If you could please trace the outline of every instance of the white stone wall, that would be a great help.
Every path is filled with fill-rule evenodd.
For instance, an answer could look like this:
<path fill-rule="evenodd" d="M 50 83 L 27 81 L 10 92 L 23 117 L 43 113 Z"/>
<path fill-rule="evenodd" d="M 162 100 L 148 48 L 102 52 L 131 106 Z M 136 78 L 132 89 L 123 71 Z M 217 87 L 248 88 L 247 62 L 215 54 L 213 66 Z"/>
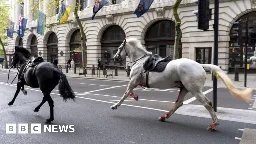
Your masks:
<path fill-rule="evenodd" d="M 126 37 L 137 37 L 144 45 L 144 39 L 147 29 L 156 21 L 165 19 L 170 20 L 174 20 L 173 13 L 171 7 L 175 0 L 155 0 L 151 7 L 151 9 L 141 17 L 137 18 L 133 12 L 137 5 L 137 1 L 131 0 L 125 0 L 119 4 L 106 6 L 102 8 L 102 10 L 98 12 L 95 19 L 91 21 L 92 10 L 95 0 L 89 0 L 87 8 L 79 13 L 86 35 L 86 44 L 88 51 L 88 66 L 95 65 L 97 64 L 97 58 L 100 57 L 101 48 L 101 44 L 100 42 L 102 34 L 107 27 L 113 25 L 118 25 L 124 30 Z M 191 12 L 198 7 L 190 0 L 183 0 L 179 10 L 179 14 L 182 21 L 181 30 L 182 28 L 182 43 L 183 51 L 182 53 L 183 57 L 189 58 L 195 60 L 195 47 L 212 47 L 213 50 L 214 35 L 212 26 L 213 20 L 210 21 L 210 27 L 209 31 L 197 30 L 197 17 Z M 229 32 L 232 26 L 231 22 L 233 22 L 246 13 L 255 10 L 255 5 L 251 3 L 251 0 L 220 0 L 219 20 L 219 65 L 226 71 L 228 67 L 229 49 L 228 51 L 229 41 Z M 72 13 L 69 18 L 69 22 L 65 24 L 51 26 L 45 30 L 45 35 L 41 36 L 36 33 L 36 26 L 31 25 L 31 28 L 27 30 L 23 39 L 24 47 L 28 48 L 30 39 L 32 34 L 36 35 L 38 40 L 38 52 L 41 52 L 43 57 L 46 57 L 47 51 L 46 44 L 49 34 L 52 32 L 57 33 L 58 41 L 59 64 L 65 64 L 69 57 L 69 44 L 71 33 L 79 27 L 76 24 Z M 16 36 L 14 38 L 9 40 L 9 49 L 12 49 L 15 44 Z M 56 17 L 47 20 L 47 24 L 56 23 Z M 39 7 L 45 12 L 47 12 L 46 4 L 48 0 L 44 0 L 43 8 Z M 75 1 L 67 1 L 65 2 L 70 5 Z M 60 56 L 60 51 L 64 51 L 64 55 Z M 209 7 L 214 8 L 213 3 L 211 3 Z M 212 11 L 212 20 L 214 16 L 214 9 Z"/>

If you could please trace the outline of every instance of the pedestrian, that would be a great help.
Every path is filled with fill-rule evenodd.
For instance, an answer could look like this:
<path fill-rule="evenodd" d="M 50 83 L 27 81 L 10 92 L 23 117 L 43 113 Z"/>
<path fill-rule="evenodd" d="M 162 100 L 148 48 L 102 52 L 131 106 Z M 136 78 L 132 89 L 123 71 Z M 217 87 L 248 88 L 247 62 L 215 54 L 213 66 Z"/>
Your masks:
<path fill-rule="evenodd" d="M 98 59 L 98 69 L 102 68 L 101 67 L 101 61 L 99 57 Z"/>
<path fill-rule="evenodd" d="M 71 60 L 70 58 L 67 62 L 67 66 L 70 70 L 71 68 Z"/>

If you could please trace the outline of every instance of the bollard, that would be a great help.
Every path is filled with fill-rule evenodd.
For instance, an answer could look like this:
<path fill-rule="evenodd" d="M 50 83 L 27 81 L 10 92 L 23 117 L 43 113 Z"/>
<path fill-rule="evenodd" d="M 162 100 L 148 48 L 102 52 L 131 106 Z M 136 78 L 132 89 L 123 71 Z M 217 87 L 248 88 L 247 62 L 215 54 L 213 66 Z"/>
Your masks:
<path fill-rule="evenodd" d="M 130 75 L 130 70 L 131 72 L 130 66 L 128 66 L 126 71 L 127 73 L 127 77 L 131 76 Z"/>
<path fill-rule="evenodd" d="M 118 76 L 118 73 L 117 66 L 115 66 L 115 76 Z"/>
<path fill-rule="evenodd" d="M 95 75 L 95 66 L 93 65 L 92 71 L 92 75 Z"/>
<path fill-rule="evenodd" d="M 76 65 L 74 63 L 74 74 L 76 74 Z"/>
<path fill-rule="evenodd" d="M 235 68 L 234 73 L 234 81 L 239 81 L 239 72 L 238 68 Z"/>

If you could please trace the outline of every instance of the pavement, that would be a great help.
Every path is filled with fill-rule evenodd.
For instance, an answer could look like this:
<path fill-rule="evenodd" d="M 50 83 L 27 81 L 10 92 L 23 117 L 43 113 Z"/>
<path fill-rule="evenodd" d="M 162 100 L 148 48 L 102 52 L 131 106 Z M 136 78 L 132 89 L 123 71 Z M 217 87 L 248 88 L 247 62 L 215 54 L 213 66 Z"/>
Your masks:
<path fill-rule="evenodd" d="M 255 100 L 248 104 L 241 101 L 231 96 L 226 88 L 218 88 L 218 101 L 217 116 L 221 120 L 216 132 L 212 132 L 205 130 L 212 121 L 208 112 L 191 94 L 187 95 L 184 101 L 184 105 L 177 110 L 166 122 L 159 122 L 157 118 L 169 110 L 173 106 L 179 92 L 179 89 L 144 89 L 137 87 L 134 91 L 140 97 L 138 102 L 129 97 L 124 102 L 117 110 L 111 110 L 110 106 L 117 102 L 123 94 L 127 85 L 127 81 L 107 79 L 102 80 L 94 78 L 88 78 L 83 76 L 77 77 L 68 77 L 69 82 L 76 95 L 76 100 L 64 102 L 58 93 L 57 87 L 52 91 L 51 95 L 54 101 L 55 120 L 51 126 L 59 126 L 74 125 L 75 132 L 61 132 L 57 129 L 58 132 L 44 132 L 42 127 L 42 134 L 31 134 L 31 130 L 26 134 L 6 134 L 6 124 L 10 123 L 14 124 L 29 123 L 29 129 L 32 123 L 38 123 L 45 127 L 44 122 L 49 116 L 49 108 L 48 104 L 43 105 L 38 113 L 33 112 L 34 108 L 42 101 L 42 94 L 40 89 L 27 87 L 24 88 L 28 91 L 28 95 L 19 94 L 13 106 L 6 105 L 12 98 L 15 92 L 17 79 L 13 84 L 6 84 L 7 76 L 7 71 L 3 69 L 0 73 L 0 92 L 1 96 L 0 107 L 0 143 L 7 144 L 11 143 L 28 144 L 40 143 L 47 144 L 99 144 L 163 144 L 167 143 L 180 144 L 203 144 L 207 143 L 212 144 L 233 144 L 245 142 L 255 142 L 256 107 L 254 107 Z M 205 86 L 203 89 L 204 94 L 211 100 L 212 98 L 212 86 Z M 11 81 L 15 76 L 16 72 L 11 72 L 10 77 Z M 252 99 L 256 97 L 255 91 Z"/>

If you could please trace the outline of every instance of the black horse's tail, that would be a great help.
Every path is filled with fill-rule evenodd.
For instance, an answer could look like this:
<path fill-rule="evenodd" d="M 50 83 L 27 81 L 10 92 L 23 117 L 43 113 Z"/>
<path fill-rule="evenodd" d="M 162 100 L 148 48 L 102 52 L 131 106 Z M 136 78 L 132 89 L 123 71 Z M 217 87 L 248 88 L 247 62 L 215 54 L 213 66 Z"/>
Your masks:
<path fill-rule="evenodd" d="M 73 99 L 73 100 L 75 99 L 75 95 L 67 80 L 66 75 L 61 72 L 60 74 L 59 89 L 59 93 L 65 102 L 67 99 Z"/>

